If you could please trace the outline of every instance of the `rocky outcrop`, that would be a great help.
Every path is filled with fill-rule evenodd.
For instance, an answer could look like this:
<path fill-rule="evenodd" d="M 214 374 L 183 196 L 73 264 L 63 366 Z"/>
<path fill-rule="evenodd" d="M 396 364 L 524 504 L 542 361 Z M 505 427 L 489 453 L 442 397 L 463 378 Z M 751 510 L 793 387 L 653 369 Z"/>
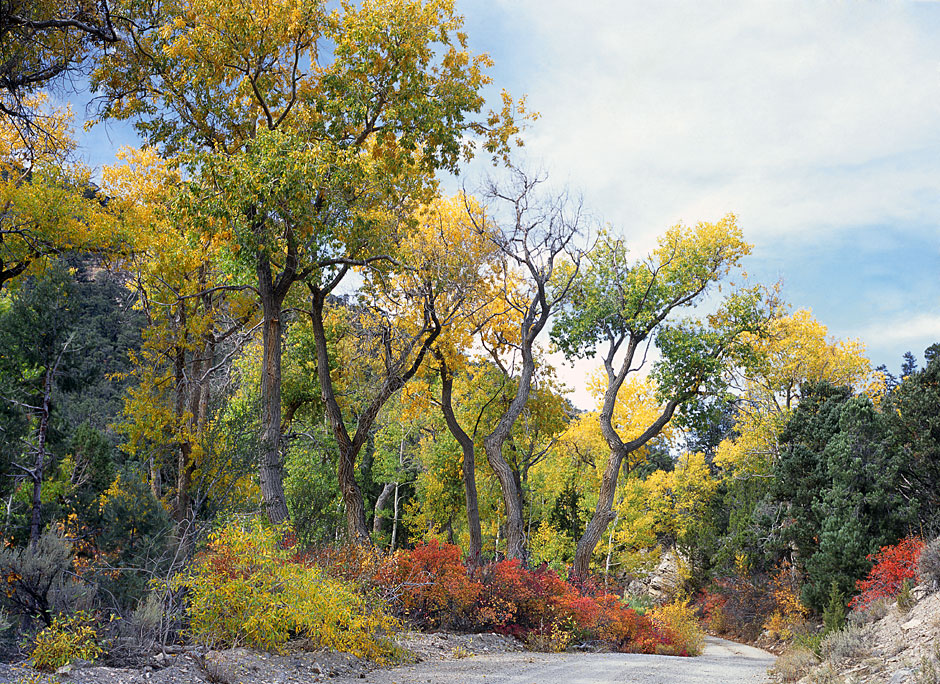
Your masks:
<path fill-rule="evenodd" d="M 647 597 L 655 604 L 659 605 L 669 602 L 676 594 L 684 581 L 681 574 L 682 560 L 674 550 L 666 550 L 662 554 L 658 564 L 649 574 L 642 578 L 635 579 L 629 583 L 625 593 L 632 596 Z"/>

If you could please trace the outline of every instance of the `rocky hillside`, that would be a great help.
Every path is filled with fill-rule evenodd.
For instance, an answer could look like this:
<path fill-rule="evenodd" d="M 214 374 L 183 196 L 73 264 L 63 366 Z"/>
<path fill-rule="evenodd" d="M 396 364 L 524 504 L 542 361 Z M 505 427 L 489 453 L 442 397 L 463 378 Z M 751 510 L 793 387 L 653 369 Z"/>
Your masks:
<path fill-rule="evenodd" d="M 894 604 L 878 603 L 866 613 L 853 614 L 845 628 L 823 640 L 819 659 L 807 650 L 794 649 L 780 656 L 774 672 L 778 681 L 806 683 L 847 684 L 879 683 L 900 684 L 940 684 L 940 593 L 928 593 L 926 587 L 920 586 L 911 591 L 916 602 L 906 612 Z"/>

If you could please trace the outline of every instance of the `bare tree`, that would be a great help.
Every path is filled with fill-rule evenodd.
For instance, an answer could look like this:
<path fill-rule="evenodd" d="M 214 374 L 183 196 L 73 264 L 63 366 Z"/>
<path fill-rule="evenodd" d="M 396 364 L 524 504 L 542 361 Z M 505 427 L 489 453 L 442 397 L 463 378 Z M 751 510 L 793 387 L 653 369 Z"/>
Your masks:
<path fill-rule="evenodd" d="M 575 240 L 580 236 L 584 219 L 580 201 L 572 202 L 566 193 L 548 197 L 540 196 L 537 190 L 544 180 L 543 176 L 531 175 L 513 166 L 509 183 L 503 186 L 491 181 L 486 189 L 485 198 L 490 207 L 498 207 L 505 210 L 492 218 L 481 218 L 472 211 L 468 212 L 478 231 L 494 240 L 506 263 L 506 277 L 503 296 L 510 309 L 519 318 L 519 337 L 515 340 L 502 340 L 503 345 L 514 350 L 514 363 L 503 367 L 504 373 L 516 375 L 516 392 L 491 432 L 483 440 L 486 456 L 500 483 L 506 515 L 507 557 L 525 559 L 526 553 L 522 491 L 518 476 L 503 454 L 503 447 L 509 438 L 513 427 L 524 411 L 530 394 L 536 363 L 533 350 L 537 338 L 547 324 L 552 313 L 566 298 L 579 267 L 581 251 Z M 486 221 L 495 221 L 497 230 L 493 231 Z M 493 357 L 499 363 L 498 354 Z"/>

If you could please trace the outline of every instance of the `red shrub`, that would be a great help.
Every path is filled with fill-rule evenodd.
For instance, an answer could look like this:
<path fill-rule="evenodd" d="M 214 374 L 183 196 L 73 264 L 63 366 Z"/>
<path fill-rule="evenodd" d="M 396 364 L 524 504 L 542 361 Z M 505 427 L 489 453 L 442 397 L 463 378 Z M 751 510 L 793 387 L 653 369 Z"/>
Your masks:
<path fill-rule="evenodd" d="M 483 586 L 468 576 L 466 568 L 460 561 L 460 548 L 433 540 L 408 551 L 399 551 L 387 559 L 380 568 L 375 580 L 393 606 L 397 606 L 401 615 L 421 627 L 433 629 L 460 628 L 472 627 L 472 610 L 480 595 Z"/>
<path fill-rule="evenodd" d="M 651 653 L 672 651 L 673 638 L 667 631 L 623 604 L 617 596 L 600 592 L 600 586 L 589 585 L 579 589 L 545 566 L 532 570 L 523 567 L 519 560 L 506 560 L 479 568 L 471 575 L 461 561 L 459 547 L 432 541 L 407 551 L 399 551 L 373 569 L 374 557 L 357 550 L 320 551 L 314 554 L 318 562 L 347 579 L 355 579 L 381 593 L 395 612 L 419 628 L 436 629 L 493 630 L 517 637 L 538 648 L 549 650 L 562 649 L 574 638 L 584 642 L 603 642 L 621 651 Z"/>
<path fill-rule="evenodd" d="M 882 547 L 878 553 L 865 556 L 868 560 L 874 563 L 867 579 L 857 581 L 856 585 L 860 593 L 850 601 L 849 607 L 865 609 L 873 601 L 880 598 L 894 599 L 899 593 L 905 580 L 915 581 L 918 558 L 924 546 L 924 540 L 910 535 L 896 545 Z"/>

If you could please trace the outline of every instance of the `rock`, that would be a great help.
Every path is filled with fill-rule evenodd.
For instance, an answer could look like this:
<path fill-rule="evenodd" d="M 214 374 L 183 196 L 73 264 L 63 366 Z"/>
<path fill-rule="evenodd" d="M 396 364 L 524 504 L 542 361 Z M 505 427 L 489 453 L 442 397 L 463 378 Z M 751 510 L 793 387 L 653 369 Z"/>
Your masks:
<path fill-rule="evenodd" d="M 922 620 L 915 618 L 901 625 L 901 629 L 906 630 L 910 630 L 916 628 L 922 624 Z"/>
<path fill-rule="evenodd" d="M 654 603 L 661 604 L 671 599 L 682 584 L 682 579 L 680 573 L 680 559 L 674 551 L 669 550 L 664 551 L 656 568 L 643 579 L 633 579 L 626 588 L 626 594 L 637 596 L 645 596 L 651 599 Z"/>
<path fill-rule="evenodd" d="M 894 673 L 889 681 L 889 684 L 901 684 L 914 674 L 914 670 L 910 669 L 901 669 Z"/>

